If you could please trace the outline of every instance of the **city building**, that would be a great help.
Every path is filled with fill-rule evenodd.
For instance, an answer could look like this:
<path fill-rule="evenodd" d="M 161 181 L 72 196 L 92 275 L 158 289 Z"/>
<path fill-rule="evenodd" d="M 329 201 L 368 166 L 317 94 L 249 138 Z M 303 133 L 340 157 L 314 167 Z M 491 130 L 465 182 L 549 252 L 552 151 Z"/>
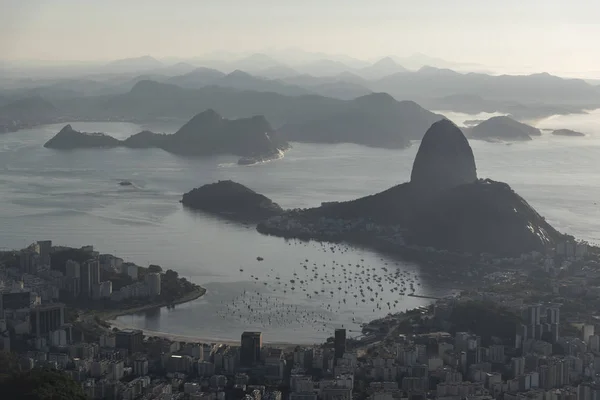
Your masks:
<path fill-rule="evenodd" d="M 19 257 L 20 268 L 22 272 L 34 275 L 38 273 L 38 268 L 40 264 L 40 255 L 34 250 L 30 248 L 21 250 Z"/>
<path fill-rule="evenodd" d="M 81 266 L 81 293 L 86 297 L 91 297 L 93 294 L 92 288 L 100 282 L 100 270 L 99 261 L 97 258 L 93 258 L 84 262 Z"/>
<path fill-rule="evenodd" d="M 148 273 L 145 277 L 145 282 L 149 289 L 149 296 L 153 297 L 155 296 L 159 296 L 161 293 L 161 274 L 159 273 Z"/>
<path fill-rule="evenodd" d="M 54 304 L 50 304 L 38 305 L 31 308 L 30 315 L 31 333 L 37 337 L 46 336 L 64 325 L 64 304 L 60 303 L 56 303 Z"/>
<path fill-rule="evenodd" d="M 133 354 L 142 351 L 143 337 L 143 331 L 134 329 L 129 329 L 116 332 L 115 337 L 115 347 L 120 349 L 124 349 L 128 350 L 129 354 Z"/>
<path fill-rule="evenodd" d="M 334 340 L 334 345 L 335 359 L 342 358 L 344 354 L 346 351 L 346 330 L 344 329 L 335 329 Z"/>
<path fill-rule="evenodd" d="M 257 363 L 261 360 L 262 340 L 263 340 L 261 332 L 243 332 L 241 337 L 240 360 L 241 365 L 245 367 L 251 367 Z"/>
<path fill-rule="evenodd" d="M 140 358 L 135 360 L 134 359 L 133 368 L 133 373 L 137 376 L 144 376 L 148 375 L 148 360 L 144 358 Z"/>
<path fill-rule="evenodd" d="M 30 291 L 11 291 L 9 292 L 4 292 L 0 294 L 0 310 L 17 310 L 22 309 L 29 308 L 31 304 L 31 300 L 32 296 Z"/>
<path fill-rule="evenodd" d="M 52 241 L 50 240 L 44 240 L 42 241 L 37 241 L 37 246 L 36 244 L 37 251 L 40 257 L 40 261 L 41 265 L 50 265 L 50 255 L 52 248 Z"/>

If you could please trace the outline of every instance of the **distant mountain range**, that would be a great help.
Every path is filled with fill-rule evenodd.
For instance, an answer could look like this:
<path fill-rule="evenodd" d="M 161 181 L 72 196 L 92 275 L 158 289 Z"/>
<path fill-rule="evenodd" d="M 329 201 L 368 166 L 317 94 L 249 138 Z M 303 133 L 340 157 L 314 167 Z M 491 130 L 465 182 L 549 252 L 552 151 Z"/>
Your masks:
<path fill-rule="evenodd" d="M 555 114 L 566 114 L 600 106 L 600 87 L 579 79 L 565 79 L 545 73 L 521 76 L 511 75 L 496 76 L 479 73 L 460 73 L 453 70 L 425 66 L 416 71 L 409 71 L 392 58 L 386 57 L 370 65 L 359 67 L 350 67 L 339 61 L 321 59 L 313 61 L 302 68 L 287 66 L 266 55 L 258 54 L 230 63 L 228 67 L 243 66 L 249 69 L 237 68 L 228 73 L 209 67 L 194 67 L 191 63 L 180 62 L 169 66 L 148 57 L 137 58 L 110 63 L 106 68 L 123 71 L 136 67 L 137 74 L 122 72 L 107 73 L 81 78 L 36 81 L 31 79 L 11 83 L 14 87 L 0 91 L 0 104 L 20 98 L 40 96 L 49 100 L 124 94 L 130 91 L 138 82 L 148 80 L 176 85 L 186 89 L 196 89 L 212 86 L 242 91 L 267 92 L 291 96 L 317 95 L 339 99 L 349 100 L 375 92 L 384 92 L 399 100 L 412 100 L 429 109 L 472 113 L 496 111 L 509 114 L 520 120 L 532 119 Z"/>
<path fill-rule="evenodd" d="M 228 118 L 235 118 L 262 115 L 289 140 L 313 142 L 347 142 L 386 147 L 405 147 L 411 139 L 419 139 L 425 128 L 442 117 L 424 109 L 414 102 L 409 101 L 399 102 L 386 94 L 371 94 L 351 100 L 341 100 L 317 95 L 287 96 L 271 92 L 239 91 L 229 88 L 210 86 L 197 89 L 184 89 L 178 86 L 150 81 L 141 81 L 136 84 L 130 92 L 119 95 L 84 99 L 88 101 L 62 101 L 62 109 L 69 109 L 75 115 L 86 116 L 90 119 L 111 117 L 145 120 L 172 118 L 177 119 L 188 119 L 199 110 L 213 109 Z"/>
<path fill-rule="evenodd" d="M 307 121 L 287 124 L 279 130 L 289 141 L 337 143 L 341 141 L 385 148 L 399 148 L 408 146 L 411 140 L 420 139 L 429 126 L 444 117 L 428 111 L 411 101 L 398 102 L 386 93 L 377 93 L 358 98 L 347 103 L 337 111 L 317 116 Z"/>

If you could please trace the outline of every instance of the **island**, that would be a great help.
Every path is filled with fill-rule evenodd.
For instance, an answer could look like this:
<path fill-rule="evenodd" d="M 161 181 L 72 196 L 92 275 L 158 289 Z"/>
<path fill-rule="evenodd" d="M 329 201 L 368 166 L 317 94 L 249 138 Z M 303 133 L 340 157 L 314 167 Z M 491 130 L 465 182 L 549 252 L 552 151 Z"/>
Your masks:
<path fill-rule="evenodd" d="M 58 133 L 44 144 L 45 148 L 61 149 L 94 148 L 113 148 L 121 145 L 121 141 L 103 133 L 87 133 L 74 130 L 70 124 L 68 124 L 61 129 Z"/>
<path fill-rule="evenodd" d="M 580 132 L 568 129 L 557 129 L 552 131 L 552 135 L 558 136 L 577 137 L 581 137 L 586 136 L 585 134 Z"/>
<path fill-rule="evenodd" d="M 532 136 L 540 136 L 541 132 L 539 129 L 517 121 L 507 116 L 496 116 L 482 122 L 475 126 L 464 129 L 470 138 L 492 141 L 527 141 L 532 140 Z"/>
<path fill-rule="evenodd" d="M 283 210 L 280 206 L 269 199 L 265 196 L 257 193 L 241 184 L 228 180 L 224 180 L 202 186 L 184 194 L 181 203 L 186 207 L 241 221 L 259 221 L 274 216 L 282 214 Z"/>
<path fill-rule="evenodd" d="M 491 254 L 499 256 L 516 256 L 534 251 L 543 252 L 564 237 L 506 184 L 488 179 L 478 179 L 472 150 L 462 131 L 450 121 L 442 120 L 433 124 L 425 134 L 414 162 L 410 181 L 376 194 L 350 201 L 323 203 L 320 207 L 301 210 L 292 210 L 270 218 L 257 225 L 259 232 L 283 237 L 335 241 L 344 241 L 373 246 L 390 252 L 402 252 L 416 248 L 448 251 L 458 254 Z"/>
<path fill-rule="evenodd" d="M 71 125 L 67 125 L 56 135 L 43 145 L 47 148 L 65 150 L 88 148 L 112 148 L 117 147 L 140 148 L 160 148 L 171 153 L 188 156 L 206 156 L 226 154 L 236 155 L 242 157 L 238 164 L 245 165 L 281 158 L 289 146 L 286 140 L 281 139 L 263 116 L 230 120 L 223 118 L 213 110 L 209 109 L 196 115 L 176 132 L 170 135 L 143 131 L 124 140 L 120 140 L 102 133 L 87 133 L 74 130 Z"/>

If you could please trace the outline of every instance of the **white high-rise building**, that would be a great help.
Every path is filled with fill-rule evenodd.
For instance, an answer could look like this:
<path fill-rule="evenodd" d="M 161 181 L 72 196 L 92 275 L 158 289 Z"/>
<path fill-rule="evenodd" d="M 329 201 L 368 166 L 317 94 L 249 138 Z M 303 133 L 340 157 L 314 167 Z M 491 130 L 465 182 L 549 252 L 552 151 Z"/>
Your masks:
<path fill-rule="evenodd" d="M 591 324 L 584 324 L 582 328 L 582 340 L 587 344 L 589 344 L 589 337 L 595 335 L 595 326 Z"/>
<path fill-rule="evenodd" d="M 161 293 L 161 277 L 160 273 L 148 273 L 145 278 L 145 281 L 149 289 L 149 296 L 159 296 Z"/>

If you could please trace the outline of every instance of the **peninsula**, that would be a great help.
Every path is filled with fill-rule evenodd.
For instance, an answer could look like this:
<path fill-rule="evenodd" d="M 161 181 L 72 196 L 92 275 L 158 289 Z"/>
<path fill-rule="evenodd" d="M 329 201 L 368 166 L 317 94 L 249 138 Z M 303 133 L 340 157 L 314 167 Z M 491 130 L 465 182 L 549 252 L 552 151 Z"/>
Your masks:
<path fill-rule="evenodd" d="M 36 242 L 21 250 L 0 252 L 0 266 L 12 272 L 8 276 L 20 277 L 23 273 L 35 276 L 35 279 L 27 279 L 31 292 L 47 294 L 54 303 L 59 302 L 64 309 L 65 322 L 72 324 L 75 331 L 87 337 L 97 337 L 109 327 L 107 321 L 119 316 L 167 306 L 170 307 L 202 297 L 206 289 L 179 276 L 178 272 L 155 265 L 143 267 L 110 254 L 101 254 L 91 246 L 76 248 L 61 246 L 53 246 L 50 240 Z"/>
<path fill-rule="evenodd" d="M 463 254 L 479 254 L 486 253 L 502 256 L 516 256 L 533 251 L 542 252 L 564 237 L 551 226 L 522 198 L 511 189 L 507 184 L 486 179 L 478 179 L 472 150 L 466 138 L 458 127 L 448 120 L 442 120 L 433 124 L 424 136 L 414 163 L 410 182 L 398 185 L 380 193 L 350 201 L 325 203 L 320 207 L 301 210 L 293 210 L 270 218 L 258 225 L 259 232 L 285 237 L 337 241 L 342 240 L 375 246 L 390 251 L 401 251 L 412 247 L 431 248 Z"/>
<path fill-rule="evenodd" d="M 282 214 L 283 210 L 280 206 L 263 195 L 259 194 L 248 188 L 238 183 L 227 180 L 201 186 L 184 194 L 181 203 L 185 206 L 189 208 L 203 211 L 232 219 L 243 221 L 259 221 L 273 216 Z"/>
<path fill-rule="evenodd" d="M 195 116 L 172 135 L 159 134 L 148 131 L 138 133 L 124 140 L 120 140 L 102 133 L 87 133 L 74 130 L 71 125 L 67 125 L 43 146 L 47 148 L 66 150 L 86 148 L 112 148 L 117 147 L 140 148 L 160 148 L 171 153 L 189 156 L 204 156 L 230 154 L 242 157 L 240 164 L 246 164 L 280 158 L 282 154 L 288 147 L 288 143 L 277 135 L 263 116 L 231 120 L 225 119 L 213 110 L 209 109 Z"/>

